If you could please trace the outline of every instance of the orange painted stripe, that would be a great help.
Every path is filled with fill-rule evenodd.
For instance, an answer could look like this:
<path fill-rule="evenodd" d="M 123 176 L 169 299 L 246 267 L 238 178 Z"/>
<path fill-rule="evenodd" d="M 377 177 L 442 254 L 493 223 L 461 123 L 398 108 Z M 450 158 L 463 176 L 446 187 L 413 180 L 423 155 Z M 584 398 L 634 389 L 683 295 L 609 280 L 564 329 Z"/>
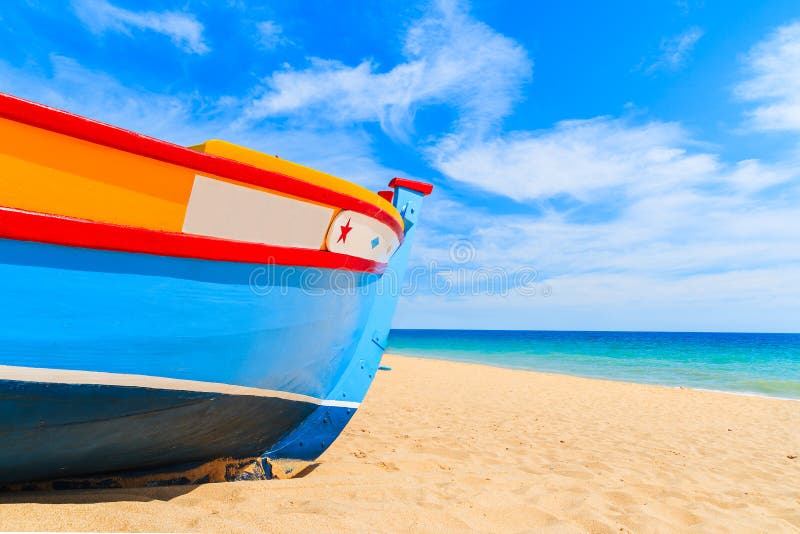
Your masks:
<path fill-rule="evenodd" d="M 373 203 L 312 183 L 279 173 L 262 169 L 240 162 L 205 154 L 71 114 L 0 93 L 0 116 L 9 119 L 133 154 L 184 167 L 209 175 L 231 179 L 271 189 L 320 203 L 359 212 L 379 220 L 391 228 L 402 242 L 403 236 L 403 225 L 395 209 L 387 210 Z"/>
<path fill-rule="evenodd" d="M 159 161 L 114 150 L 86 141 L 5 119 L 0 119 L 0 168 L 2 175 L 0 182 L 0 198 L 3 202 L 25 210 L 76 217 L 117 224 L 169 231 L 180 231 L 194 180 L 194 171 Z"/>

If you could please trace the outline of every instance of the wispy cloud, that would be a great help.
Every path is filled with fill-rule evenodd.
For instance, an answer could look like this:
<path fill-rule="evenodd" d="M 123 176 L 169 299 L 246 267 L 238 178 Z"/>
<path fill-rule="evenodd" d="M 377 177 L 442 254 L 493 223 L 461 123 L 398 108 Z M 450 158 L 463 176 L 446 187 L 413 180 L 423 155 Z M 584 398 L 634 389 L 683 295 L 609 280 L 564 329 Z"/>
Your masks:
<path fill-rule="evenodd" d="M 474 130 L 487 130 L 509 112 L 514 102 L 519 98 L 521 86 L 530 76 L 531 63 L 524 49 L 512 40 L 499 34 L 484 24 L 471 18 L 463 6 L 446 0 L 442 0 L 435 5 L 429 14 L 412 24 L 406 35 L 403 49 L 406 61 L 382 72 L 379 65 L 367 58 L 355 67 L 337 61 L 313 58 L 308 68 L 301 70 L 289 69 L 274 73 L 264 81 L 263 95 L 254 102 L 248 113 L 250 119 L 293 116 L 316 122 L 325 121 L 339 125 L 361 122 L 379 122 L 386 133 L 395 138 L 405 138 L 411 129 L 416 110 L 426 105 L 445 104 L 458 110 L 460 124 Z"/>
<path fill-rule="evenodd" d="M 642 190 L 670 187 L 676 183 L 696 183 L 718 170 L 719 165 L 715 156 L 701 153 L 693 154 L 686 148 L 690 141 L 680 124 L 657 122 L 635 125 L 620 119 L 599 117 L 588 120 L 574 120 L 559 122 L 552 130 L 517 132 L 475 143 L 460 143 L 449 137 L 430 150 L 435 167 L 454 180 L 518 200 L 541 199 L 563 194 L 586 200 L 619 188 Z"/>
<path fill-rule="evenodd" d="M 689 12 L 690 6 L 688 0 L 676 0 L 675 5 L 683 14 L 687 14 Z"/>
<path fill-rule="evenodd" d="M 262 21 L 256 24 L 258 32 L 258 37 L 260 46 L 268 50 L 274 50 L 280 46 L 289 44 L 292 42 L 283 34 L 283 28 L 274 21 L 268 20 L 266 21 Z"/>
<path fill-rule="evenodd" d="M 677 71 L 684 67 L 689 57 L 695 46 L 704 33 L 702 29 L 697 27 L 692 27 L 681 33 L 672 37 L 662 39 L 660 46 L 660 55 L 654 62 L 645 68 L 646 73 L 651 74 L 660 71 Z"/>
<path fill-rule="evenodd" d="M 206 54 L 210 49 L 203 39 L 203 25 L 192 15 L 187 13 L 171 11 L 153 12 L 155 11 L 137 12 L 118 7 L 105 0 L 73 0 L 72 4 L 76 14 L 92 32 L 100 34 L 110 31 L 131 35 L 133 30 L 144 31 L 151 31 L 162 34 L 170 38 L 175 45 L 189 53 L 200 54 Z"/>
<path fill-rule="evenodd" d="M 766 131 L 800 131 L 800 21 L 779 28 L 752 49 L 746 57 L 746 64 L 752 76 L 736 87 L 735 93 L 742 100 L 756 103 L 756 107 L 748 113 L 751 128 Z"/>
<path fill-rule="evenodd" d="M 109 74 L 88 69 L 72 58 L 52 54 L 46 63 L 33 70 L 30 65 L 23 69 L 0 62 L 0 90 L 29 99 L 150 135 L 159 136 L 177 142 L 191 142 L 186 122 L 195 105 L 201 105 L 194 97 L 170 96 L 127 87 Z M 44 77 L 36 71 L 48 72 Z"/>
<path fill-rule="evenodd" d="M 590 120 L 562 122 L 550 131 L 499 138 L 455 152 L 438 165 L 449 178 L 520 201 L 568 196 L 574 199 L 568 209 L 545 208 L 542 215 L 492 217 L 490 223 L 483 222 L 473 235 L 489 247 L 486 256 L 526 262 L 532 258 L 547 258 L 553 271 L 619 270 L 624 269 L 665 272 L 735 268 L 756 265 L 776 259 L 800 261 L 800 249 L 789 244 L 800 235 L 800 173 L 797 160 L 771 164 L 748 158 L 732 165 L 723 163 L 716 153 L 692 152 L 692 141 L 683 129 L 672 123 L 652 122 L 638 126 L 622 119 L 602 117 Z M 581 216 L 586 207 L 595 208 L 607 205 L 613 208 L 603 220 L 586 223 Z M 781 194 L 771 195 L 763 192 L 781 186 Z"/>
<path fill-rule="evenodd" d="M 758 191 L 790 179 L 793 175 L 787 166 L 766 166 L 754 158 L 743 160 L 733 165 L 724 164 L 717 154 L 697 150 L 698 145 L 679 123 L 652 121 L 639 124 L 623 118 L 599 117 L 593 119 L 563 121 L 548 130 L 514 132 L 475 143 L 459 143 L 450 136 L 429 150 L 434 166 L 451 179 L 520 201 L 543 199 L 566 194 L 584 202 L 623 192 L 628 196 L 699 186 L 716 186 L 728 193 L 740 191 Z"/>

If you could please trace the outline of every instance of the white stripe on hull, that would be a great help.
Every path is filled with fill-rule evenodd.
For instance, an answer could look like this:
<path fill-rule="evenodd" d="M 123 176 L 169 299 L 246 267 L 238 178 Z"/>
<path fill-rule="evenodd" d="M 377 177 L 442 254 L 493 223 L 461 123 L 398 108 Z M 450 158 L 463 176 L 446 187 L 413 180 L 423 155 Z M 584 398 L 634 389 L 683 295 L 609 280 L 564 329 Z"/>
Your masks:
<path fill-rule="evenodd" d="M 335 209 L 211 178 L 196 174 L 183 225 L 183 232 L 200 235 L 280 246 L 318 250 L 322 247 Z"/>
<path fill-rule="evenodd" d="M 301 394 L 243 386 L 209 382 L 129 374 L 25 367 L 0 365 L 0 380 L 10 380 L 28 382 L 89 385 L 123 386 L 156 389 L 213 393 L 248 396 L 269 397 L 333 407 L 356 408 L 360 406 L 360 402 L 321 399 Z"/>

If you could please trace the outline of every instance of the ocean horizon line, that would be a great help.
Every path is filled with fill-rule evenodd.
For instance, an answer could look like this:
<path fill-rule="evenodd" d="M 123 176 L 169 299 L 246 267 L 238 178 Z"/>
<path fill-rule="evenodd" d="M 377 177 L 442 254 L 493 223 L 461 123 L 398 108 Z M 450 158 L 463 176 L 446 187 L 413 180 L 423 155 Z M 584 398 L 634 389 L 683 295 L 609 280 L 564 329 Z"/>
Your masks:
<path fill-rule="evenodd" d="M 794 332 L 733 331 L 689 330 L 581 330 L 559 329 L 524 329 L 482 328 L 478 329 L 462 328 L 392 328 L 391 331 L 418 331 L 455 332 L 532 332 L 555 333 L 635 333 L 662 334 L 716 334 L 769 335 L 786 335 L 793 336 L 800 335 L 800 331 Z"/>

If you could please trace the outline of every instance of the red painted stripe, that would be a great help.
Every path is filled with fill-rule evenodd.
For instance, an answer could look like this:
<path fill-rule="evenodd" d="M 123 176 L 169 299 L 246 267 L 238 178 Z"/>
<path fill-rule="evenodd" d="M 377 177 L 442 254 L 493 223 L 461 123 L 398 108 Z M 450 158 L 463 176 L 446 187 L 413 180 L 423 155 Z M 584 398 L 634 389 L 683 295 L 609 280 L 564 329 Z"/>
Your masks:
<path fill-rule="evenodd" d="M 428 183 L 403 178 L 395 177 L 390 181 L 389 186 L 390 188 L 403 187 L 421 193 L 424 195 L 429 195 L 433 189 L 433 185 Z"/>
<path fill-rule="evenodd" d="M 180 233 L 164 232 L 140 228 L 129 227 L 0 207 L 0 238 L 39 242 L 67 246 L 208 260 L 338 269 L 380 274 L 384 272 L 386 264 L 347 255 L 326 251 L 285 247 L 221 239 Z"/>
<path fill-rule="evenodd" d="M 193 169 L 202 172 L 266 188 L 318 202 L 358 212 L 376 219 L 390 227 L 402 242 L 404 235 L 401 223 L 387 211 L 362 200 L 286 175 L 262 169 L 240 162 L 196 151 L 180 146 L 22 99 L 0 92 L 0 117 L 2 117 L 120 150 Z"/>

